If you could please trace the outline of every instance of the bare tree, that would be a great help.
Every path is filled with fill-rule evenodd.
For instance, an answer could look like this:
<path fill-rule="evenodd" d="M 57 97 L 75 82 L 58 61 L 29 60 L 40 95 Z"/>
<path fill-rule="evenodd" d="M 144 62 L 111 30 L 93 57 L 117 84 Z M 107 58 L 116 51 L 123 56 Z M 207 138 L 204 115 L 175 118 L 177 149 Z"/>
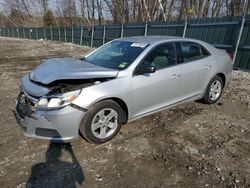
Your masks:
<path fill-rule="evenodd" d="M 95 0 L 92 0 L 92 23 L 94 26 L 95 22 Z"/>
<path fill-rule="evenodd" d="M 48 14 L 55 15 L 55 20 L 58 26 L 87 25 L 85 24 L 91 25 L 97 23 L 100 25 L 107 22 L 120 23 L 143 22 L 161 21 L 174 20 L 178 19 L 179 20 L 186 18 L 186 15 L 189 19 L 196 18 L 216 17 L 225 16 L 237 16 L 241 15 L 244 2 L 244 0 L 1 0 L 0 3 L 4 9 L 0 19 L 1 24 L 17 26 L 38 26 L 43 24 L 42 20 L 45 14 L 50 11 L 52 12 Z M 248 10 L 250 11 L 250 2 Z"/>
<path fill-rule="evenodd" d="M 169 20 L 170 20 L 172 15 L 173 15 L 173 10 L 174 0 L 171 0 L 170 3 L 167 17 L 168 19 Z"/>
<path fill-rule="evenodd" d="M 97 1 L 97 6 L 98 20 L 98 24 L 101 25 L 102 24 L 103 12 L 102 14 L 103 5 L 101 0 L 97 0 L 96 3 Z"/>
<path fill-rule="evenodd" d="M 206 0 L 205 5 L 203 11 L 203 18 L 207 17 L 209 12 L 210 2 L 210 0 Z"/>
<path fill-rule="evenodd" d="M 43 13 L 47 12 L 48 10 L 48 0 L 37 0 L 39 5 L 40 5 L 43 11 Z"/>
<path fill-rule="evenodd" d="M 181 0 L 180 2 L 180 6 L 179 11 L 178 20 L 184 19 L 183 18 L 184 13 L 186 13 L 185 3 L 186 5 L 185 0 Z"/>

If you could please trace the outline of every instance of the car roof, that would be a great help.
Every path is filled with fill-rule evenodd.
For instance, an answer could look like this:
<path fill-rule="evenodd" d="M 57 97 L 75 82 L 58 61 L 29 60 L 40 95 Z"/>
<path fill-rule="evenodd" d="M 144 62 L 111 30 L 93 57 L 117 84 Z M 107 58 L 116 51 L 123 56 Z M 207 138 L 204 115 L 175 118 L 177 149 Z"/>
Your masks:
<path fill-rule="evenodd" d="M 181 39 L 185 39 L 185 38 L 174 36 L 135 36 L 131 37 L 126 37 L 117 39 L 117 40 L 122 41 L 134 42 L 141 43 L 153 44 L 155 43 L 167 41 L 169 40 L 169 41 Z"/>
<path fill-rule="evenodd" d="M 213 46 L 203 41 L 195 39 L 190 38 L 186 38 L 175 36 L 161 36 L 152 35 L 148 36 L 139 36 L 127 37 L 116 39 L 116 41 L 124 41 L 136 43 L 144 43 L 152 45 L 155 45 L 162 42 L 175 41 L 183 41 L 196 42 L 202 45 L 207 49 L 213 54 L 220 53 L 218 52 L 222 50 L 219 50 Z"/>

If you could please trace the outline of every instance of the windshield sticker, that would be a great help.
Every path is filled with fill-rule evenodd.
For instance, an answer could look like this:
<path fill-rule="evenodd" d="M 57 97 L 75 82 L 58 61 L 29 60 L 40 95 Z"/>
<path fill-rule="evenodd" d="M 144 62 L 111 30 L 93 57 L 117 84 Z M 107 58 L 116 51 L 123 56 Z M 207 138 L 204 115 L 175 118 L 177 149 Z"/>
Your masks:
<path fill-rule="evenodd" d="M 145 43 L 134 43 L 130 46 L 133 47 L 137 47 L 144 48 L 149 44 Z"/>
<path fill-rule="evenodd" d="M 126 62 L 122 62 L 119 66 L 119 68 L 123 68 L 126 67 L 127 63 Z"/>

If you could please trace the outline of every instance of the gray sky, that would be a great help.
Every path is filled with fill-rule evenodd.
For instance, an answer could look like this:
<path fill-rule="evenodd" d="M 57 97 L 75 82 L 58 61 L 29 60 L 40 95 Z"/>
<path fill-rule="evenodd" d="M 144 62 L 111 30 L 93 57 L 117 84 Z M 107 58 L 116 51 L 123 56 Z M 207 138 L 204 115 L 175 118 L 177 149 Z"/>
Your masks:
<path fill-rule="evenodd" d="M 7 1 L 3 0 L 0 0 L 0 11 L 4 11 L 5 14 L 9 14 L 10 13 L 10 9 L 7 8 L 6 10 L 6 4 L 5 2 Z M 56 8 L 56 0 L 49 0 L 49 9 L 50 9 L 54 12 Z M 103 15 L 106 19 L 110 19 L 111 17 L 111 15 L 107 13 L 104 5 Z M 78 10 L 77 10 L 80 15 L 80 9 L 79 4 L 80 6 L 79 2 L 81 1 L 75 1 L 76 3 L 76 7 L 78 7 Z M 37 7 L 35 5 L 33 9 L 34 13 L 36 13 L 40 11 L 40 10 L 35 8 Z M 29 2 L 28 0 L 27 2 Z M 97 14 L 96 15 L 97 17 Z"/>
<path fill-rule="evenodd" d="M 3 9 L 3 5 L 2 7 L 3 0 L 0 0 L 0 9 L 2 12 Z"/>
<path fill-rule="evenodd" d="M 55 8 L 55 2 L 57 1 L 53 0 L 50 0 L 49 3 L 49 8 L 52 9 L 53 9 L 54 6 Z M 5 7 L 4 8 L 5 0 L 0 0 L 0 11 L 3 11 Z"/>

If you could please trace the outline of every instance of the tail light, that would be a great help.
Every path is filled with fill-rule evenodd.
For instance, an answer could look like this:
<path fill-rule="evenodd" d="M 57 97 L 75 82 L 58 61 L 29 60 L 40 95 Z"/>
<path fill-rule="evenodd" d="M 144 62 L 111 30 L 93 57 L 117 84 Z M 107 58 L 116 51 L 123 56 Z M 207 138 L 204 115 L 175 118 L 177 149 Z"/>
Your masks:
<path fill-rule="evenodd" d="M 234 54 L 232 53 L 228 53 L 228 55 L 233 62 Z"/>

